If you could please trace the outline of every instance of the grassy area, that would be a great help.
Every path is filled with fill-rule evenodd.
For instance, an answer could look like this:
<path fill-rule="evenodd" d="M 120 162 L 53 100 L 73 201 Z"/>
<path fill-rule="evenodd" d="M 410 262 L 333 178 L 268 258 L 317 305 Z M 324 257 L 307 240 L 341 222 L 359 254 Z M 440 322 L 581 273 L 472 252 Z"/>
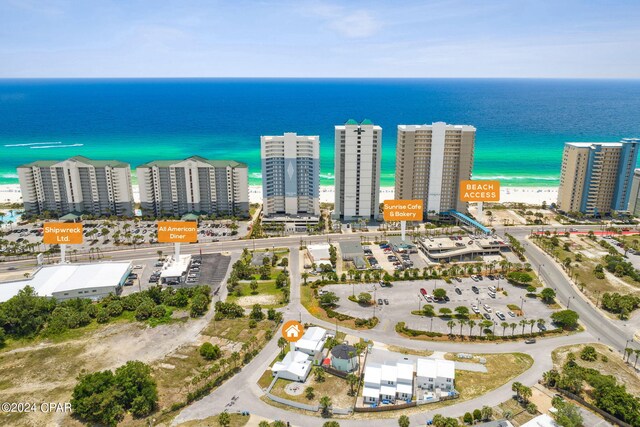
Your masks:
<path fill-rule="evenodd" d="M 539 246 L 552 255 L 560 265 L 567 258 L 571 258 L 571 269 L 566 273 L 574 278 L 575 282 L 585 295 L 595 304 L 601 299 L 603 292 L 618 292 L 622 294 L 627 294 L 638 290 L 637 284 L 632 283 L 629 277 L 618 278 L 607 272 L 604 278 L 600 279 L 595 276 L 594 270 L 596 266 L 602 262 L 602 258 L 608 251 L 597 242 L 601 239 L 594 241 L 585 236 L 572 236 L 568 238 L 558 234 L 559 246 L 554 247 L 548 244 Z M 547 242 L 551 242 L 551 237 L 542 237 L 533 241 Z M 579 252 L 582 257 L 582 261 L 576 261 L 576 256 Z M 565 242 L 570 245 L 568 251 L 564 249 Z"/>
<path fill-rule="evenodd" d="M 552 352 L 552 357 L 555 369 L 560 370 L 566 361 L 567 357 L 569 353 L 574 353 L 578 364 L 587 368 L 592 368 L 604 375 L 612 375 L 617 378 L 618 382 L 625 385 L 629 393 L 636 395 L 640 395 L 640 378 L 634 371 L 633 367 L 624 362 L 619 353 L 603 344 L 583 344 L 571 346 L 559 347 Z M 587 345 L 594 346 L 598 355 L 597 360 L 593 361 L 585 361 L 580 358 L 580 351 Z M 629 360 L 634 361 L 634 356 Z"/>
<path fill-rule="evenodd" d="M 194 420 L 183 423 L 177 425 L 177 427 L 224 427 L 218 421 L 218 414 L 204 419 L 198 420 Z M 250 417 L 237 414 L 230 413 L 230 424 L 226 425 L 229 427 L 242 427 L 246 425 L 249 421 Z"/>
<path fill-rule="evenodd" d="M 502 415 L 507 411 L 511 412 L 512 416 L 510 420 L 514 425 L 521 425 L 529 421 L 537 416 L 537 414 L 531 414 L 524 409 L 521 404 L 514 399 L 509 399 L 509 400 L 500 404 L 497 409 Z"/>
<path fill-rule="evenodd" d="M 241 282 L 237 285 L 236 290 L 240 290 L 243 295 L 238 297 L 235 290 L 227 296 L 226 302 L 235 302 L 241 305 L 246 305 L 248 304 L 242 304 L 244 297 L 259 296 L 270 296 L 269 300 L 274 302 L 271 304 L 260 304 L 264 307 L 270 308 L 271 307 L 280 307 L 284 305 L 282 301 L 284 295 L 280 289 L 276 285 L 275 280 L 268 280 L 264 281 L 258 281 L 258 287 L 255 292 L 250 287 L 250 282 Z M 253 305 L 249 303 L 248 305 Z"/>
<path fill-rule="evenodd" d="M 388 345 L 387 349 L 392 352 L 397 352 L 397 353 L 413 355 L 425 357 L 431 356 L 433 353 L 433 351 L 427 350 L 417 350 L 396 346 L 392 345 Z"/>
<path fill-rule="evenodd" d="M 329 317 L 325 309 L 320 306 L 317 298 L 314 297 L 313 290 L 310 286 L 301 286 L 301 304 L 308 310 L 310 314 L 319 319 L 322 320 L 334 323 L 337 321 L 338 325 L 352 329 L 369 329 L 371 328 L 356 326 L 355 323 L 355 319 L 343 320 L 339 320 L 334 317 L 333 318 Z"/>
<path fill-rule="evenodd" d="M 461 399 L 468 400 L 483 395 L 496 388 L 506 383 L 529 369 L 533 363 L 533 358 L 527 354 L 521 353 L 509 353 L 505 354 L 478 354 L 474 355 L 474 361 L 481 357 L 486 360 L 487 373 L 464 371 L 456 371 L 455 389 L 461 393 Z M 445 357 L 450 360 L 471 362 L 473 360 L 465 359 L 458 359 L 454 354 L 448 353 Z"/>
<path fill-rule="evenodd" d="M 319 404 L 320 398 L 325 395 L 330 397 L 334 406 L 345 408 L 352 405 L 354 397 L 348 395 L 349 387 L 347 381 L 343 379 L 327 373 L 323 381 L 317 382 L 312 371 L 307 380 L 304 384 L 281 379 L 278 379 L 271 391 L 272 394 L 294 401 L 312 405 Z M 304 393 L 296 396 L 287 394 L 285 390 L 286 386 L 293 383 L 296 384 L 304 390 L 308 387 L 314 387 L 314 397 L 308 400 Z"/>

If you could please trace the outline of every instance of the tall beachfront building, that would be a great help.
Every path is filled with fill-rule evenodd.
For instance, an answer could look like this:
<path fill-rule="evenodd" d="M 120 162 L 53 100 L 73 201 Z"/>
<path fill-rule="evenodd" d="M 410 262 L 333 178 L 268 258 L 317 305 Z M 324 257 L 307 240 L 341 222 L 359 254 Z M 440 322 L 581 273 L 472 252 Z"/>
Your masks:
<path fill-rule="evenodd" d="M 261 136 L 261 147 L 263 199 L 263 214 L 268 215 L 282 214 L 289 215 L 320 215 L 319 196 L 319 136 L 304 136 L 293 133 L 286 133 L 281 136 Z"/>
<path fill-rule="evenodd" d="M 130 165 L 116 160 L 92 160 L 79 155 L 62 161 L 37 161 L 19 166 L 17 170 L 26 213 L 37 215 L 47 212 L 58 215 L 75 212 L 101 216 L 105 215 L 132 216 L 134 202 L 131 181 Z"/>
<path fill-rule="evenodd" d="M 335 206 L 334 215 L 335 219 L 351 220 L 359 218 L 376 219 L 380 216 L 379 211 L 380 176 L 382 131 L 381 127 L 373 124 L 370 120 L 365 120 L 359 123 L 350 118 L 344 125 L 335 126 Z"/>
<path fill-rule="evenodd" d="M 423 200 L 425 217 L 433 217 L 454 210 L 464 213 L 468 211 L 468 203 L 459 200 L 459 182 L 471 178 L 473 165 L 476 128 L 468 125 L 453 125 L 442 122 L 436 122 L 430 125 L 399 125 L 397 133 L 395 199 Z"/>
<path fill-rule="evenodd" d="M 246 164 L 230 160 L 209 160 L 196 155 L 183 160 L 157 160 L 136 167 L 140 193 L 140 200 L 143 214 L 157 216 L 179 216 L 189 213 L 209 215 L 247 217 L 249 213 L 248 184 L 248 168 Z"/>
<path fill-rule="evenodd" d="M 607 215 L 614 211 L 626 211 L 628 208 L 634 171 L 640 143 L 640 139 L 624 139 L 619 142 L 570 142 L 565 144 L 563 155 L 560 182 L 557 205 L 558 209 L 565 212 L 579 212 L 588 216 L 596 216 Z"/>
<path fill-rule="evenodd" d="M 640 169 L 635 169 L 633 176 L 631 189 L 628 207 L 628 211 L 635 217 L 640 217 Z"/>

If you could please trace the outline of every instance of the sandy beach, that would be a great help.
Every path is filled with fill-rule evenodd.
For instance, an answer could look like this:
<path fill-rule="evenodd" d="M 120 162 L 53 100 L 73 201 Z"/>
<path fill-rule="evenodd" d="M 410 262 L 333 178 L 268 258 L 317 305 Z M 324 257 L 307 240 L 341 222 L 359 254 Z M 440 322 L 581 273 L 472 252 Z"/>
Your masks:
<path fill-rule="evenodd" d="M 557 201 L 558 187 L 501 187 L 501 202 L 519 202 L 531 204 L 541 204 L 544 200 L 548 204 Z M 18 184 L 8 184 L 6 185 L 0 185 L 0 202 L 5 203 L 12 203 L 21 202 L 21 196 L 20 189 Z M 334 202 L 334 187 L 328 186 L 321 186 L 320 191 L 320 202 Z M 251 203 L 257 203 L 262 201 L 262 186 L 250 186 L 249 191 L 249 198 Z M 380 191 L 380 200 L 382 201 L 394 198 L 394 187 L 383 187 Z M 139 202 L 139 189 L 137 185 L 133 185 L 134 201 Z"/>

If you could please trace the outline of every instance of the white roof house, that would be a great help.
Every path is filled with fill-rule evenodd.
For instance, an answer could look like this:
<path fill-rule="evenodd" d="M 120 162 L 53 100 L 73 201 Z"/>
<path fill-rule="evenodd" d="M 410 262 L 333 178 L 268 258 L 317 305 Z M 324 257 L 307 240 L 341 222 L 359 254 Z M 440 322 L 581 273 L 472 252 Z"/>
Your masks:
<path fill-rule="evenodd" d="M 425 389 L 434 389 L 438 388 L 452 391 L 455 377 L 455 362 L 447 360 L 418 358 L 417 363 L 416 374 L 418 387 Z"/>
<path fill-rule="evenodd" d="M 318 263 L 321 260 L 330 260 L 330 255 L 329 251 L 330 245 L 328 244 L 316 244 L 312 245 L 307 245 L 307 249 L 312 259 L 312 262 Z"/>
<path fill-rule="evenodd" d="M 327 338 L 327 331 L 323 328 L 314 326 L 307 329 L 301 339 L 292 343 L 292 349 L 302 352 L 315 357 L 321 353 Z"/>
<path fill-rule="evenodd" d="M 131 271 L 131 262 L 105 262 L 103 263 L 79 264 L 65 264 L 45 266 L 36 271 L 31 278 L 14 282 L 0 283 L 0 302 L 4 302 L 16 295 L 19 291 L 27 286 L 31 286 L 39 296 L 55 298 L 61 300 L 76 298 L 85 298 L 98 299 L 106 296 L 111 293 L 115 294 L 117 290 L 126 280 Z"/>
<path fill-rule="evenodd" d="M 186 273 L 191 262 L 191 255 L 180 255 L 179 260 L 178 258 L 177 262 L 173 256 L 163 267 L 160 274 L 161 278 L 167 281 L 172 279 L 179 278 Z"/>
<path fill-rule="evenodd" d="M 395 385 L 397 381 L 397 365 L 391 365 L 383 364 L 381 368 L 381 372 L 380 385 Z"/>
<path fill-rule="evenodd" d="M 553 418 L 546 414 L 543 414 L 525 423 L 520 427 L 558 427 L 558 425 L 553 419 Z"/>
<path fill-rule="evenodd" d="M 381 365 L 372 363 L 365 366 L 364 381 L 365 384 L 370 384 L 379 387 L 381 379 Z"/>
<path fill-rule="evenodd" d="M 282 361 L 274 363 L 271 369 L 274 376 L 278 375 L 279 378 L 288 379 L 288 380 L 304 382 L 308 376 L 312 366 L 312 361 L 307 354 L 297 351 L 289 351 L 285 356 Z"/>
<path fill-rule="evenodd" d="M 406 361 L 399 361 L 396 366 L 397 370 L 397 381 L 400 385 L 400 383 L 413 383 L 414 366 L 412 362 Z"/>

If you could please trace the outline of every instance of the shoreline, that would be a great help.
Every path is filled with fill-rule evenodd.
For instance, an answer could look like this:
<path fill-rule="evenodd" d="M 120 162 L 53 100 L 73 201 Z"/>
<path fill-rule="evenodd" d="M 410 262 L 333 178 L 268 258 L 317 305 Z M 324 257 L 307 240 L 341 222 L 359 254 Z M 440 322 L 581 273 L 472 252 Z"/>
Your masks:
<path fill-rule="evenodd" d="M 501 195 L 500 200 L 501 203 L 516 203 L 541 204 L 545 200 L 548 205 L 556 202 L 558 194 L 558 187 L 554 186 L 546 187 L 506 187 L 502 186 L 500 191 Z M 17 203 L 21 202 L 21 194 L 19 184 L 0 184 L 0 203 Z M 334 203 L 334 186 L 320 186 L 320 203 Z M 262 202 L 262 187 L 259 185 L 249 185 L 249 199 L 250 203 L 258 203 Z M 380 202 L 394 198 L 394 187 L 381 187 L 380 192 Z M 139 188 L 137 184 L 133 187 L 134 202 L 139 202 Z"/>

